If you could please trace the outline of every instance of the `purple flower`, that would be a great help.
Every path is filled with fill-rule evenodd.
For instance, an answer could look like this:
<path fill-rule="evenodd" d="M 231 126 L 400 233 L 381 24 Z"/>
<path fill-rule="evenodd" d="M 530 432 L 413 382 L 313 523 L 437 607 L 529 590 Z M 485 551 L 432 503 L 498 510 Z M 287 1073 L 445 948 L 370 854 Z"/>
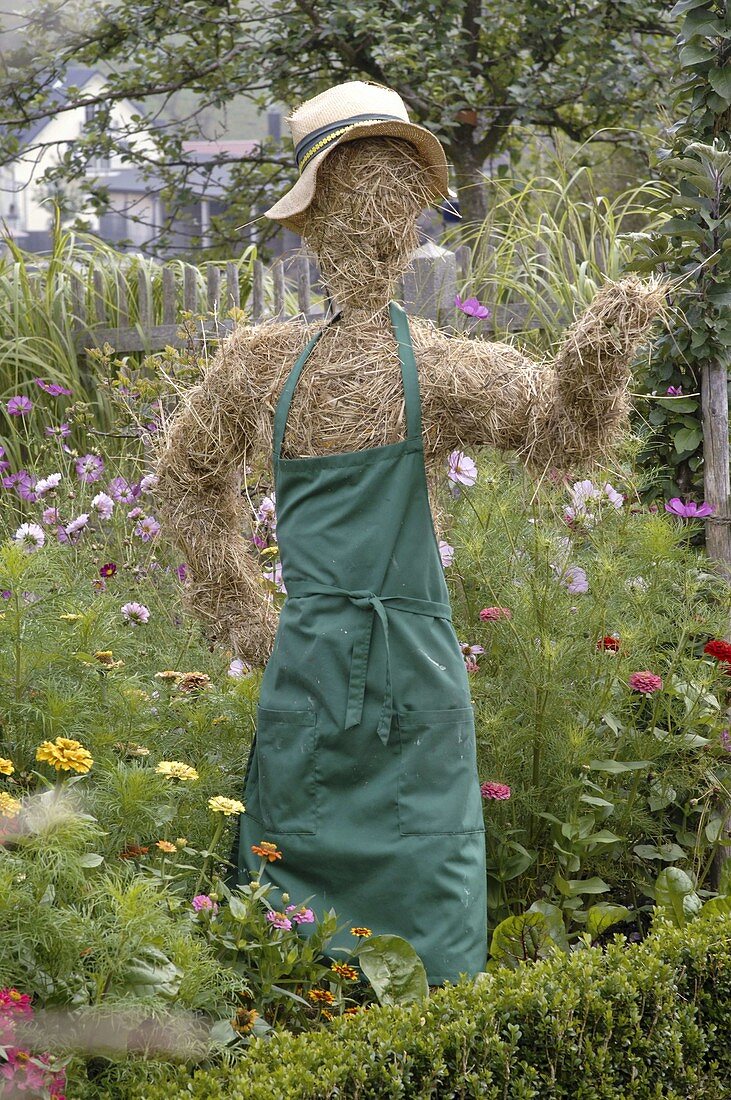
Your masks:
<path fill-rule="evenodd" d="M 456 308 L 460 310 L 467 315 L 481 320 L 490 318 L 491 312 L 489 308 L 481 304 L 477 298 L 473 297 L 467 299 L 463 301 L 459 295 L 456 295 L 454 300 Z"/>
<path fill-rule="evenodd" d="M 680 498 L 674 497 L 665 503 L 665 510 L 670 513 L 686 519 L 702 518 L 710 515 L 716 510 L 705 501 L 700 504 L 700 505 L 693 501 L 683 502 Z"/>
<path fill-rule="evenodd" d="M 731 753 L 731 732 L 728 728 L 721 731 L 720 738 L 721 744 L 726 752 Z"/>
<path fill-rule="evenodd" d="M 91 506 L 97 514 L 101 520 L 109 520 L 112 516 L 114 507 L 114 503 L 111 497 L 105 493 L 101 492 L 94 496 L 91 502 Z"/>
<path fill-rule="evenodd" d="M 71 430 L 69 423 L 62 423 L 56 427 L 48 426 L 44 429 L 46 434 L 50 436 L 56 436 L 60 438 L 64 438 L 70 435 Z"/>
<path fill-rule="evenodd" d="M 438 544 L 439 552 L 442 566 L 445 568 L 449 567 L 453 563 L 455 552 L 454 547 L 449 544 L 444 540 L 440 540 Z"/>
<path fill-rule="evenodd" d="M 4 457 L 6 452 L 4 448 L 0 445 L 0 474 L 10 468 L 10 462 Z"/>
<path fill-rule="evenodd" d="M 93 454 L 88 454 L 76 460 L 75 466 L 76 472 L 80 480 L 86 483 L 91 483 L 97 481 L 101 476 L 104 469 L 104 462 L 100 456 Z"/>
<path fill-rule="evenodd" d="M 671 396 L 682 396 L 683 394 L 682 386 L 674 386 L 672 385 L 667 387 L 666 395 Z"/>
<path fill-rule="evenodd" d="M 186 580 L 188 572 L 188 568 L 186 563 L 181 563 L 175 570 L 179 580 L 182 584 Z"/>
<path fill-rule="evenodd" d="M 60 528 L 57 533 L 58 541 L 62 543 L 69 542 L 77 542 L 81 534 L 88 524 L 89 517 L 89 513 L 82 513 L 68 524 Z"/>
<path fill-rule="evenodd" d="M 257 519 L 273 533 L 276 531 L 276 497 L 274 493 L 269 496 L 265 496 L 262 501 L 257 512 Z"/>
<path fill-rule="evenodd" d="M 196 912 L 207 911 L 211 912 L 214 914 L 218 912 L 218 905 L 212 898 L 204 894 L 199 894 L 194 897 L 191 902 L 192 906 Z"/>
<path fill-rule="evenodd" d="M 228 677 L 239 679 L 245 677 L 252 671 L 251 666 L 239 658 L 234 658 L 230 663 L 228 671 Z"/>
<path fill-rule="evenodd" d="M 477 468 L 475 462 L 470 458 L 460 451 L 455 450 L 450 454 L 448 462 L 448 477 L 450 481 L 468 486 L 473 486 L 477 478 Z"/>
<path fill-rule="evenodd" d="M 134 601 L 125 604 L 120 609 L 122 616 L 127 623 L 131 625 L 139 625 L 147 623 L 150 617 L 150 611 L 146 606 Z"/>
<path fill-rule="evenodd" d="M 46 507 L 42 513 L 42 519 L 45 524 L 51 526 L 61 524 L 60 513 L 56 507 Z"/>
<path fill-rule="evenodd" d="M 0 593 L 0 598 L 7 600 L 12 599 L 12 590 L 2 590 Z"/>
<path fill-rule="evenodd" d="M 287 930 L 291 930 L 292 926 L 292 921 L 286 917 L 284 913 L 269 910 L 266 915 L 266 919 L 276 928 Z"/>
<path fill-rule="evenodd" d="M 142 519 L 137 525 L 134 530 L 134 534 L 146 542 L 151 541 L 159 532 L 161 528 L 159 523 L 153 516 L 149 516 Z"/>
<path fill-rule="evenodd" d="M 123 476 L 118 476 L 111 480 L 107 488 L 109 494 L 115 502 L 127 504 L 132 502 L 139 493 Z"/>
<path fill-rule="evenodd" d="M 312 910 L 303 906 L 290 905 L 286 907 L 286 912 L 291 914 L 291 919 L 294 923 L 298 924 L 315 923 L 315 917 Z"/>
<path fill-rule="evenodd" d="M 462 652 L 465 657 L 473 657 L 484 653 L 484 648 L 480 645 L 472 645 L 465 643 L 459 643 Z"/>
<path fill-rule="evenodd" d="M 17 530 L 14 536 L 14 540 L 20 544 L 28 553 L 38 549 L 44 545 L 45 541 L 45 534 L 40 525 L 33 523 L 23 523 Z"/>
<path fill-rule="evenodd" d="M 7 412 L 13 416 L 23 416 L 28 414 L 32 411 L 33 405 L 30 399 L 23 395 L 15 395 L 9 399 L 6 405 Z"/>
<path fill-rule="evenodd" d="M 27 470 L 22 469 L 14 473 L 3 478 L 2 483 L 4 487 L 9 489 L 14 488 L 16 493 L 20 498 L 30 502 L 34 502 L 36 498 L 33 489 L 33 479 Z"/>
<path fill-rule="evenodd" d="M 71 396 L 73 392 L 57 383 L 50 383 L 40 378 L 36 378 L 34 381 L 39 387 L 52 396 L 58 396 L 62 395 Z"/>

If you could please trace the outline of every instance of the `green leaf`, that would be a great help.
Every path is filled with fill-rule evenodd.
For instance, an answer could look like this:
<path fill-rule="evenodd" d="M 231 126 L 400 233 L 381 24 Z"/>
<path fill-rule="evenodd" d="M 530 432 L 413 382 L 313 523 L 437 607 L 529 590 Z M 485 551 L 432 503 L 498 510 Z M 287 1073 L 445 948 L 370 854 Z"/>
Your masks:
<path fill-rule="evenodd" d="M 561 893 L 568 897 L 577 897 L 583 894 L 598 894 L 603 893 L 609 890 L 608 884 L 598 877 L 594 877 L 583 880 L 576 879 L 566 880 L 556 874 L 555 879 L 557 887 Z"/>
<path fill-rule="evenodd" d="M 229 903 L 229 910 L 233 919 L 240 921 L 246 919 L 248 911 L 247 908 L 241 900 L 235 896 L 231 896 Z"/>
<path fill-rule="evenodd" d="M 670 784 L 656 779 L 651 785 L 650 794 L 648 801 L 650 808 L 653 812 L 663 809 L 674 802 L 677 795 L 676 791 Z"/>
<path fill-rule="evenodd" d="M 104 857 L 98 853 L 87 853 L 78 857 L 77 863 L 82 867 L 91 868 L 99 866 L 100 864 L 104 862 Z"/>
<path fill-rule="evenodd" d="M 700 914 L 702 918 L 725 917 L 731 916 L 731 897 L 725 896 L 719 896 L 707 900 L 703 905 Z"/>
<path fill-rule="evenodd" d="M 614 809 L 614 804 L 606 799 L 595 796 L 587 795 L 580 795 L 580 801 L 593 806 L 604 808 Z"/>
<path fill-rule="evenodd" d="M 630 911 L 627 907 L 608 903 L 598 903 L 590 907 L 587 913 L 587 919 L 586 928 L 593 940 L 597 938 L 614 925 L 623 921 L 630 915 Z"/>
<path fill-rule="evenodd" d="M 651 766 L 651 761 L 622 761 L 611 759 L 605 760 L 594 760 L 590 761 L 588 767 L 592 770 L 603 771 L 612 774 L 618 774 L 634 770 L 646 769 Z"/>
<path fill-rule="evenodd" d="M 408 941 L 396 935 L 381 935 L 370 938 L 356 951 L 360 965 L 381 1004 L 407 1004 L 421 1001 L 428 997 L 428 983 L 425 968 L 417 953 Z"/>
<path fill-rule="evenodd" d="M 693 882 L 684 870 L 673 867 L 667 867 L 660 872 L 655 885 L 655 899 L 658 906 L 676 927 L 683 927 L 698 914 L 702 905 L 701 899 L 695 891 Z"/>
<path fill-rule="evenodd" d="M 537 960 L 552 954 L 555 949 L 549 930 L 548 918 L 541 912 L 531 911 L 506 918 L 494 930 L 491 942 L 490 953 L 491 958 L 515 968 L 521 963 Z"/>
<path fill-rule="evenodd" d="M 714 60 L 715 56 L 714 52 L 706 47 L 702 42 L 696 40 L 692 40 L 679 51 L 678 57 L 681 67 L 685 68 L 704 63 Z"/>
<path fill-rule="evenodd" d="M 634 845 L 633 850 L 640 858 L 652 860 L 661 860 L 667 862 L 673 862 L 679 859 L 685 858 L 686 854 L 684 850 L 679 845 L 672 843 L 667 843 L 657 846 L 642 844 Z"/>
<path fill-rule="evenodd" d="M 669 409 L 677 413 L 689 413 L 698 410 L 698 401 L 693 398 L 684 397 L 678 398 L 667 397 L 669 398 L 660 398 L 655 401 L 656 405 Z"/>
<path fill-rule="evenodd" d="M 708 71 L 707 78 L 713 89 L 727 104 L 731 102 L 731 66 L 726 66 L 723 68 L 714 68 Z"/>
<path fill-rule="evenodd" d="M 669 13 L 669 18 L 674 19 L 692 9 L 700 7 L 706 7 L 710 0 L 679 0 Z"/>
<path fill-rule="evenodd" d="M 702 441 L 702 434 L 699 428 L 680 428 L 673 436 L 673 441 L 676 452 L 681 453 L 694 452 Z"/>
<path fill-rule="evenodd" d="M 541 912 L 546 919 L 547 930 L 556 946 L 568 954 L 569 944 L 562 912 L 559 907 L 545 900 L 540 900 L 533 903 L 529 908 L 528 912 Z"/>

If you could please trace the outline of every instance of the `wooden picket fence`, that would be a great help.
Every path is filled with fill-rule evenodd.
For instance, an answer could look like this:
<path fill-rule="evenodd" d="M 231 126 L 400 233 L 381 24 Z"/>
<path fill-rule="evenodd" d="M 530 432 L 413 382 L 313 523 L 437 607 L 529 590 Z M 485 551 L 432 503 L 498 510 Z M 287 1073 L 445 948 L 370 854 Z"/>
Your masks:
<path fill-rule="evenodd" d="M 232 307 L 241 307 L 239 266 L 233 260 L 222 264 L 206 263 L 204 280 L 200 269 L 188 264 L 162 265 L 162 306 L 154 311 L 149 289 L 149 273 L 141 268 L 137 275 L 135 321 L 130 319 L 128 282 L 123 272 L 117 272 L 113 308 L 115 324 L 108 324 L 109 290 L 102 270 L 93 270 L 91 293 L 78 275 L 72 278 L 72 309 L 75 327 L 75 342 L 79 350 L 110 344 L 118 354 L 153 351 L 221 338 L 236 324 L 227 314 Z M 252 323 L 298 316 L 312 323 L 324 317 L 331 309 L 326 290 L 320 284 L 314 255 L 301 250 L 266 267 L 260 260 L 254 261 L 245 313 Z M 470 253 L 465 245 L 454 253 L 428 241 L 414 253 L 409 271 L 401 279 L 396 292 L 410 314 L 429 318 L 438 323 L 444 319 L 457 330 L 470 330 L 470 321 L 454 309 L 454 295 L 469 269 Z M 503 331 L 525 329 L 526 309 L 520 304 L 497 308 L 492 321 Z M 195 315 L 183 327 L 183 311 Z"/>

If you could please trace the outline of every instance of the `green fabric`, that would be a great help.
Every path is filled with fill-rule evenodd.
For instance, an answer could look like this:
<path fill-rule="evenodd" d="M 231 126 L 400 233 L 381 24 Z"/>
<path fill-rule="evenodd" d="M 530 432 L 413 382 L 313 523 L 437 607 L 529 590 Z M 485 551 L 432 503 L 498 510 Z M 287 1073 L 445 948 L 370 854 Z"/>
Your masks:
<path fill-rule="evenodd" d="M 484 825 L 476 762 L 474 719 L 465 665 L 451 621 L 449 598 L 430 512 L 423 452 L 418 378 L 406 313 L 393 301 L 389 310 L 400 353 L 408 435 L 404 441 L 359 451 L 307 458 L 282 458 L 281 450 L 292 394 L 320 330 L 295 363 L 277 405 L 273 431 L 278 540 L 287 595 L 273 649 L 262 680 L 256 734 L 248 762 L 238 846 L 238 879 L 245 882 L 260 864 L 249 848 L 264 839 L 278 843 L 284 859 L 268 865 L 269 877 L 298 904 L 306 900 L 318 913 L 332 907 L 347 926 L 335 944 L 354 944 L 348 927 L 358 925 L 408 938 L 423 959 L 431 985 L 480 972 L 485 966 L 487 939 Z"/>

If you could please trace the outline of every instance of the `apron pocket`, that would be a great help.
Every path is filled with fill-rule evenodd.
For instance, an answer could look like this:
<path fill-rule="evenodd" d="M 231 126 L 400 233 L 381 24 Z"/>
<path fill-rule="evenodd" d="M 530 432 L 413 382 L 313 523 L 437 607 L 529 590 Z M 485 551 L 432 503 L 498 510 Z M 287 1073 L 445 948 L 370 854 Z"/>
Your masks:
<path fill-rule="evenodd" d="M 399 829 L 401 835 L 460 833 L 485 831 L 477 767 L 473 707 L 438 710 L 400 712 L 397 716 L 400 740 L 400 762 L 398 786 Z"/>
<path fill-rule="evenodd" d="M 274 710 L 257 706 L 256 758 L 261 820 L 266 828 L 277 834 L 315 834 L 317 829 L 316 743 L 316 716 L 313 710 Z"/>

